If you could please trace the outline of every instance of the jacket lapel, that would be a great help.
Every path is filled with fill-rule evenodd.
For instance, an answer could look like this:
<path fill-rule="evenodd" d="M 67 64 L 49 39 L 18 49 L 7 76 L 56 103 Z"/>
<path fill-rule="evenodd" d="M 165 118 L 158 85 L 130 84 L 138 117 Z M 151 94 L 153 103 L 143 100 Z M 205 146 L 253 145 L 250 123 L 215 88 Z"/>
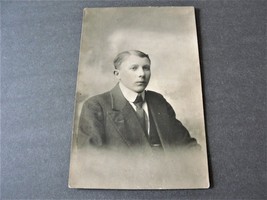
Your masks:
<path fill-rule="evenodd" d="M 167 148 L 169 143 L 168 138 L 171 138 L 167 136 L 170 132 L 170 128 L 167 122 L 169 117 L 164 106 L 162 106 L 162 102 L 159 102 L 157 98 L 153 98 L 153 96 L 151 96 L 149 92 L 146 92 L 146 100 L 149 107 L 150 113 L 152 116 L 158 133 L 160 138 L 163 149 L 165 149 Z"/>
<path fill-rule="evenodd" d="M 114 87 L 114 88 L 110 93 L 112 107 L 112 111 L 109 112 L 109 116 L 115 127 L 117 131 L 128 146 L 137 146 L 141 145 L 148 144 L 145 134 L 138 120 L 134 110 L 128 101 L 126 100 L 121 91 L 118 84 Z"/>

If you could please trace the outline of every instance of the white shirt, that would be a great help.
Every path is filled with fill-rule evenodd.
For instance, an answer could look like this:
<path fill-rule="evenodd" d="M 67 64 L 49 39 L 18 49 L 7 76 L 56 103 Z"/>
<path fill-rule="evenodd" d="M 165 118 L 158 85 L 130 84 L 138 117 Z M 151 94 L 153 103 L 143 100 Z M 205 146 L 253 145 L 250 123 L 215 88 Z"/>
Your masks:
<path fill-rule="evenodd" d="M 120 81 L 119 86 L 121 90 L 123 95 L 133 108 L 136 112 L 136 107 L 134 103 L 133 103 L 136 99 L 136 98 L 138 95 L 139 94 L 131 90 L 126 87 L 125 87 Z M 145 100 L 142 106 L 142 107 L 146 114 L 148 119 L 147 121 L 148 125 L 147 123 L 148 131 L 148 135 L 150 132 L 150 124 L 149 117 L 148 106 L 146 101 Z M 142 98 L 145 99 L 145 92 L 144 90 L 141 94 Z"/>

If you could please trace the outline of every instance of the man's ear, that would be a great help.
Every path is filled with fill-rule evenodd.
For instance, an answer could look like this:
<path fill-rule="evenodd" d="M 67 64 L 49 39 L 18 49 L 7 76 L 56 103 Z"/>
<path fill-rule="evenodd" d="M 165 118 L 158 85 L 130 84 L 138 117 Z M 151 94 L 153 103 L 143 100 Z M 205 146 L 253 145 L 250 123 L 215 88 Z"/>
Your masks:
<path fill-rule="evenodd" d="M 120 75 L 119 77 L 120 74 L 118 69 L 115 69 L 113 72 L 113 73 L 116 77 L 116 78 L 120 80 Z"/>

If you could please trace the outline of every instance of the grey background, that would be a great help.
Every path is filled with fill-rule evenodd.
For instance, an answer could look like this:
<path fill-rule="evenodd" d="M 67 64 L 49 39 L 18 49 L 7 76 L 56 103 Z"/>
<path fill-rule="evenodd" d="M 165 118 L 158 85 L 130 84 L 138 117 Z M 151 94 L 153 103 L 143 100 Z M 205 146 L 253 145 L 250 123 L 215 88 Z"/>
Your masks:
<path fill-rule="evenodd" d="M 258 0 L 250 1 L 140 1 L 122 1 L 1 1 L 1 195 L 2 199 L 147 199 L 266 199 L 266 126 L 266 34 L 267 2 Z M 82 19 L 82 9 L 86 7 L 131 6 L 195 6 L 197 10 L 197 24 L 200 49 L 201 69 L 203 82 L 210 169 L 210 175 L 212 183 L 211 189 L 203 190 L 138 191 L 98 190 L 79 190 L 67 188 L 72 121 Z"/>

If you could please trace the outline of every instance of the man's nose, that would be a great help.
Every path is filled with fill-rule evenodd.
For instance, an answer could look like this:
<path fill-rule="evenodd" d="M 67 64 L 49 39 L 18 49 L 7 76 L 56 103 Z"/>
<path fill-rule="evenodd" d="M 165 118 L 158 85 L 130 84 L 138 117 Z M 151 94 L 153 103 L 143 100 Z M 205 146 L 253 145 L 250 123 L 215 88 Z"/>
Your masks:
<path fill-rule="evenodd" d="M 139 68 L 138 72 L 138 76 L 141 77 L 145 75 L 145 73 L 143 69 L 141 68 Z"/>

